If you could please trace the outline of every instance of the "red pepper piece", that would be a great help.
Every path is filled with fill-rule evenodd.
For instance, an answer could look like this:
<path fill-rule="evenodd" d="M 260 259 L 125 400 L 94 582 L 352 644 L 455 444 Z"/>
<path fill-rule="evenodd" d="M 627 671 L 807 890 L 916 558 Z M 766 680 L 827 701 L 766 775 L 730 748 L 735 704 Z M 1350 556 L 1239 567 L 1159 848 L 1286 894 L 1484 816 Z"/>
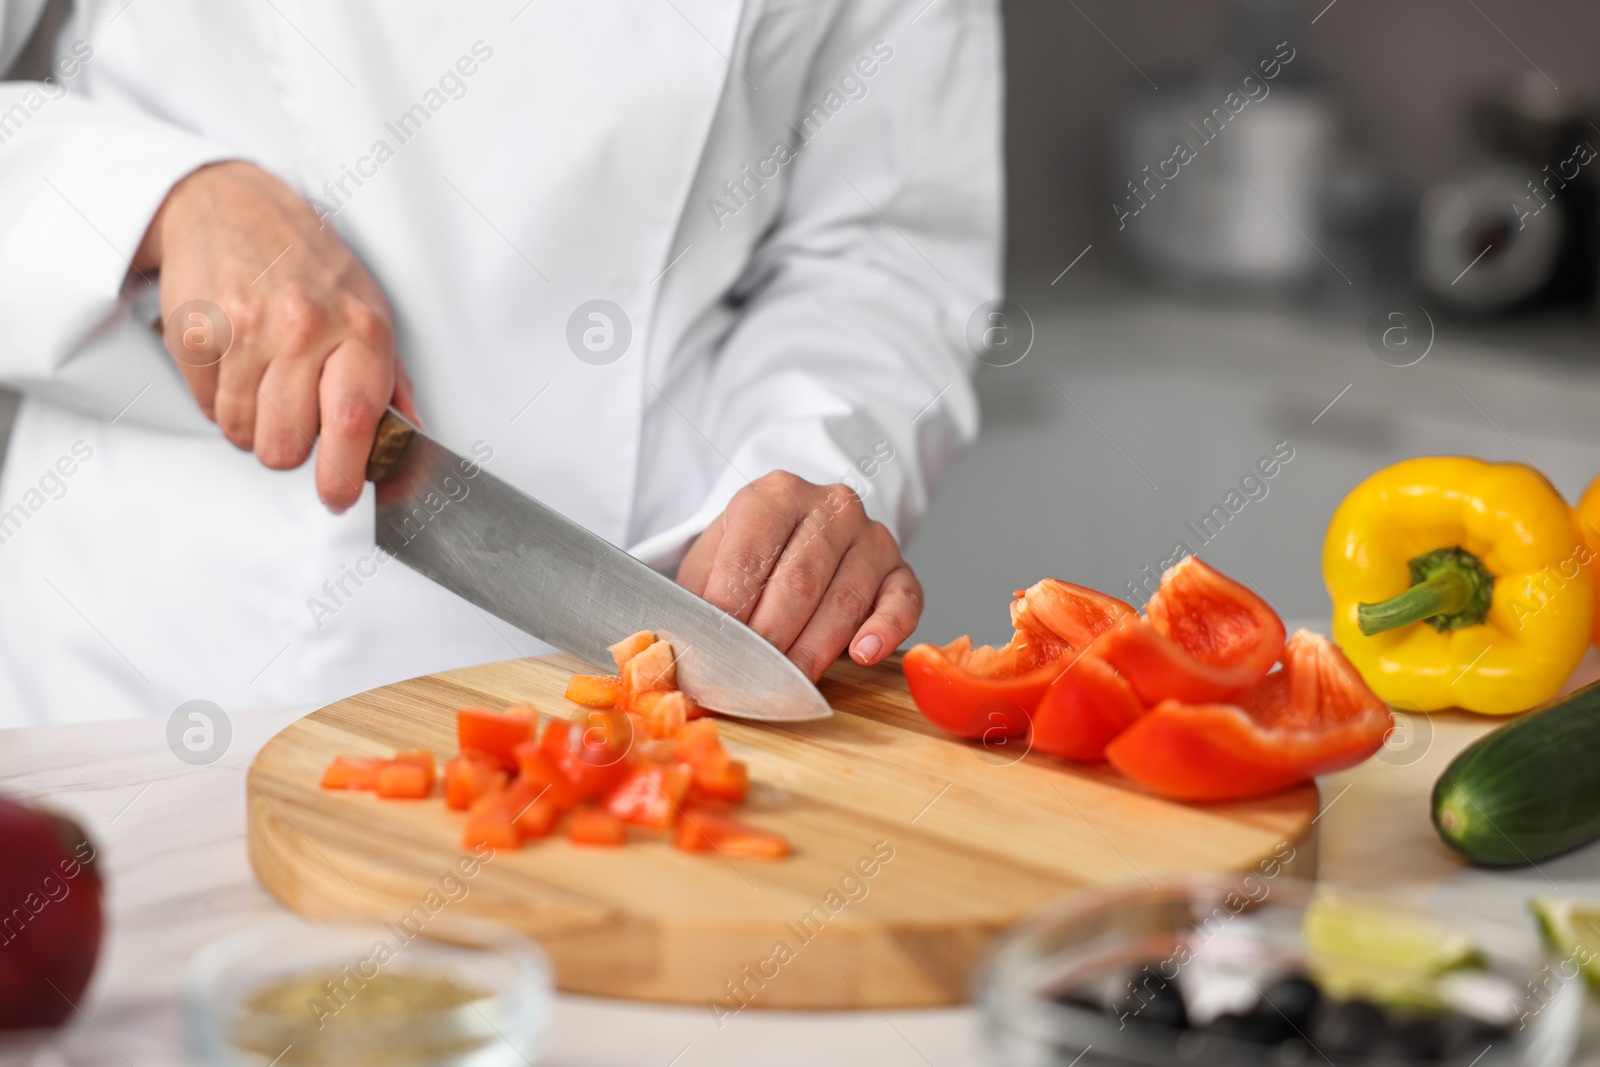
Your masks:
<path fill-rule="evenodd" d="M 576 790 L 556 762 L 551 760 L 539 746 L 530 742 L 517 746 L 515 752 L 518 759 L 519 772 L 516 785 L 521 788 L 532 789 L 535 794 L 543 793 L 558 810 L 567 810 L 578 802 Z"/>
<path fill-rule="evenodd" d="M 966 636 L 942 647 L 922 643 L 907 651 L 901 664 L 912 696 L 924 716 L 942 729 L 968 738 L 1014 736 L 1027 732 L 1029 718 L 1056 677 L 1100 635 L 1116 626 L 1120 620 L 1137 616 L 1132 606 L 1089 588 L 1048 578 L 1017 594 L 1011 608 L 1014 633 L 1007 645 L 974 647 Z"/>
<path fill-rule="evenodd" d="M 1268 673 L 1284 646 L 1285 626 L 1274 610 L 1256 594 L 1191 555 L 1168 569 L 1146 608 L 1145 621 L 1129 620 L 1106 633 L 1095 643 L 1095 651 L 1116 668 L 1149 706 L 1170 699 L 1191 703 L 1220 702 L 1247 692 Z"/>
<path fill-rule="evenodd" d="M 574 674 L 569 680 L 565 693 L 566 699 L 581 705 L 594 708 L 608 708 L 615 705 L 619 696 L 620 676 L 578 675 Z"/>
<path fill-rule="evenodd" d="M 609 649 L 620 672 L 626 662 L 656 642 L 656 635 L 650 631 L 639 631 L 610 646 Z"/>
<path fill-rule="evenodd" d="M 520 778 L 502 794 L 512 822 L 517 831 L 519 842 L 546 836 L 554 829 L 561 816 L 563 810 L 551 797 L 552 789 Z"/>
<path fill-rule="evenodd" d="M 508 776 L 497 758 L 480 753 L 465 752 L 446 763 L 444 773 L 444 780 L 447 806 L 457 810 L 466 810 L 482 796 L 502 791 L 506 788 Z"/>
<path fill-rule="evenodd" d="M 1089 653 L 1078 657 L 1050 687 L 1032 717 L 1031 749 L 1072 760 L 1090 762 L 1105 760 L 1105 746 L 1144 713 L 1145 707 L 1130 684 L 1099 656 Z"/>
<path fill-rule="evenodd" d="M 604 807 L 623 821 L 653 829 L 670 829 L 675 823 L 690 786 L 690 770 L 684 765 L 667 766 L 645 762 L 635 767 L 629 774 L 606 798 Z"/>
<path fill-rule="evenodd" d="M 377 792 L 380 797 L 390 799 L 422 799 L 431 795 L 434 783 L 435 771 L 430 757 L 429 763 L 424 765 L 414 760 L 391 760 L 382 767 L 378 777 Z"/>
<path fill-rule="evenodd" d="M 469 707 L 458 710 L 457 716 L 458 743 L 461 750 L 473 750 L 490 754 L 499 759 L 507 768 L 516 766 L 514 748 L 530 739 L 537 720 L 530 715 L 500 713 L 481 708 Z"/>
<path fill-rule="evenodd" d="M 748 794 L 750 785 L 747 765 L 743 761 L 735 760 L 723 749 L 709 754 L 692 768 L 692 776 L 694 791 L 697 796 L 732 802 L 742 801 Z"/>
<path fill-rule="evenodd" d="M 516 849 L 522 841 L 515 820 L 519 808 L 508 793 L 500 792 L 482 796 L 472 803 L 463 832 L 463 847 L 470 849 L 483 845 L 495 849 Z"/>
<path fill-rule="evenodd" d="M 1372 693 L 1339 648 L 1318 635 L 1297 631 L 1282 652 L 1283 669 L 1269 675 L 1238 702 L 1188 704 L 1169 699 L 1143 715 L 1106 747 L 1107 758 L 1117 770 L 1163 795 L 1184 800 L 1215 801 L 1258 796 L 1361 762 L 1379 749 L 1393 724 L 1388 706 Z"/>
<path fill-rule="evenodd" d="M 327 768 L 320 782 L 321 788 L 339 790 L 373 791 L 377 790 L 382 769 L 389 761 L 379 758 L 337 756 Z"/>
<path fill-rule="evenodd" d="M 693 805 L 685 810 L 673 838 L 674 847 L 686 851 L 709 851 L 713 849 L 730 858 L 761 859 L 781 859 L 791 852 L 789 842 L 780 835 L 747 825 L 721 812 Z"/>
<path fill-rule="evenodd" d="M 617 723 L 627 724 L 627 718 L 619 713 L 599 729 L 599 733 L 591 735 L 587 728 L 580 732 L 578 750 L 571 747 L 576 724 L 556 721 L 548 724 L 539 743 L 539 749 L 546 759 L 551 761 L 570 784 L 573 802 L 598 798 L 613 788 L 627 775 L 630 765 L 627 748 L 613 743 L 616 735 L 612 732 Z"/>
<path fill-rule="evenodd" d="M 626 828 L 621 820 L 603 808 L 584 806 L 576 809 L 571 813 L 568 834 L 569 840 L 576 844 L 607 846 L 620 846 L 626 842 Z"/>

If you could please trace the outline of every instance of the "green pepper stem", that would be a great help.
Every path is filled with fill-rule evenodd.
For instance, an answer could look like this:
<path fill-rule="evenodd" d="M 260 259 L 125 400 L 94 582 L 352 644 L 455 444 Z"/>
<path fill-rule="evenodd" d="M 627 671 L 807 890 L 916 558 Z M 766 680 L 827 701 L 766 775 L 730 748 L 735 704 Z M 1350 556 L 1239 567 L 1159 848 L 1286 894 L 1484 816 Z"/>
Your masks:
<path fill-rule="evenodd" d="M 1364 635 L 1371 636 L 1434 617 L 1459 612 L 1467 605 L 1472 593 L 1471 581 L 1461 571 L 1451 568 L 1437 571 L 1424 581 L 1387 600 L 1374 604 L 1359 604 L 1358 609 L 1358 625 Z"/>
<path fill-rule="evenodd" d="M 1362 634 L 1369 636 L 1424 621 L 1442 632 L 1485 623 L 1491 606 L 1495 579 L 1476 556 L 1457 546 L 1430 551 L 1408 562 L 1413 585 L 1402 593 L 1377 604 L 1358 604 L 1357 621 Z"/>

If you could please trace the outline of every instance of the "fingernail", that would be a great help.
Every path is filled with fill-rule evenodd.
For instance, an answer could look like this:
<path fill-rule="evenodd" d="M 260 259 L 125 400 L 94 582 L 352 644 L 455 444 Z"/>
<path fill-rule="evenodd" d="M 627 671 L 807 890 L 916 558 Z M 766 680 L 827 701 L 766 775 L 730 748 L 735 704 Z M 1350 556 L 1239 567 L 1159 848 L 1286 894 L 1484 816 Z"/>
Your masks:
<path fill-rule="evenodd" d="M 868 634 L 857 642 L 854 649 L 854 654 L 858 661 L 864 664 L 869 664 L 876 659 L 883 647 L 883 642 L 877 634 Z"/>

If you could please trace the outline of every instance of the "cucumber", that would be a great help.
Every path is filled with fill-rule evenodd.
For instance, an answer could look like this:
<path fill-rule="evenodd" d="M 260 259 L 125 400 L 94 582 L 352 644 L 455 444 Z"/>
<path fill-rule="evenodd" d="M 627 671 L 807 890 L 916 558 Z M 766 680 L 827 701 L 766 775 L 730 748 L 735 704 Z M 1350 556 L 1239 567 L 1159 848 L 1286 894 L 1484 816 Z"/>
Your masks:
<path fill-rule="evenodd" d="M 1527 866 L 1600 837 L 1600 682 L 1574 692 L 1489 733 L 1462 751 L 1436 782 L 1432 797 L 1432 820 L 1437 831 L 1446 844 L 1473 863 L 1489 866 Z"/>

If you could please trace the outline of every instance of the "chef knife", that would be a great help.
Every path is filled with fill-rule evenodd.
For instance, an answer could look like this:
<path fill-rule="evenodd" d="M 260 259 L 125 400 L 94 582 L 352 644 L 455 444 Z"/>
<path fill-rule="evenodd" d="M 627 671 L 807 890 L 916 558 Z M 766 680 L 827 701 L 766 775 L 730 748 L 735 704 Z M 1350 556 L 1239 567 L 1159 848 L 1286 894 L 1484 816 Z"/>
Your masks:
<path fill-rule="evenodd" d="M 700 705 L 734 716 L 764 720 L 807 720 L 829 716 L 832 710 L 804 674 L 773 645 L 740 622 L 599 537 L 431 439 L 391 408 L 380 422 L 366 474 L 377 485 L 376 541 L 403 563 L 525 632 L 605 669 L 613 666 L 608 646 L 637 631 L 652 630 L 674 647 L 678 686 Z"/>

